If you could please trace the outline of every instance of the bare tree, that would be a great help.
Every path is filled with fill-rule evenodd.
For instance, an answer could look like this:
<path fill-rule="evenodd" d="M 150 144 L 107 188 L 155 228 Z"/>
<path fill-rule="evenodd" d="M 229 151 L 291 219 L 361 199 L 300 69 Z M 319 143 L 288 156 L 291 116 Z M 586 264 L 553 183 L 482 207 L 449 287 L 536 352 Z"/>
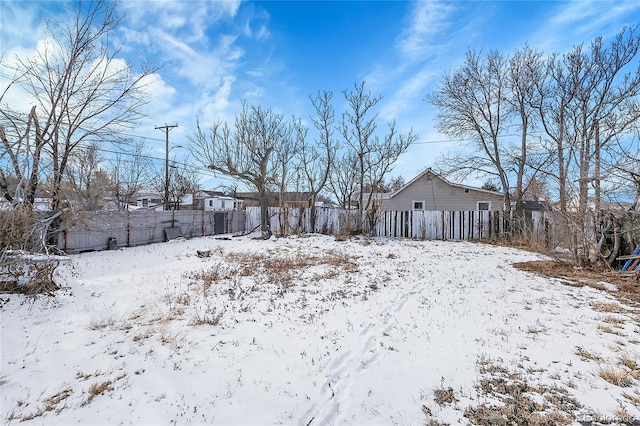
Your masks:
<path fill-rule="evenodd" d="M 317 138 L 311 143 L 307 137 L 307 129 L 300 126 L 296 126 L 296 133 L 300 144 L 299 155 L 302 173 L 310 195 L 310 221 L 311 229 L 315 230 L 317 217 L 316 202 L 319 194 L 325 187 L 329 179 L 331 169 L 333 166 L 338 142 L 333 138 L 334 131 L 335 113 L 331 102 L 333 95 L 330 91 L 319 92 L 315 97 L 309 97 L 317 115 L 311 119 L 318 133 Z"/>
<path fill-rule="evenodd" d="M 590 187 L 595 189 L 595 211 L 600 209 L 603 150 L 609 150 L 609 157 L 614 160 L 609 165 L 614 171 L 620 154 L 612 143 L 630 134 L 640 119 L 640 107 L 638 101 L 640 94 L 640 69 L 636 68 L 627 73 L 623 73 L 638 56 L 640 45 L 638 26 L 624 28 L 607 47 L 600 38 L 595 39 L 586 50 L 583 45 L 576 46 L 564 56 L 554 55 L 549 61 L 546 79 L 539 86 L 540 101 L 537 107 L 542 125 L 550 143 L 549 151 L 555 162 L 555 168 L 559 191 L 559 203 L 571 241 L 572 252 L 577 263 L 583 264 L 588 262 L 588 253 L 593 237 L 588 225 L 590 215 L 588 201 Z"/>
<path fill-rule="evenodd" d="M 393 166 L 401 155 L 419 138 L 411 129 L 407 134 L 399 134 L 396 128 L 396 121 L 391 121 L 388 125 L 388 132 L 382 140 L 374 136 L 369 155 L 365 155 L 365 174 L 364 179 L 369 189 L 366 203 L 363 209 L 368 210 L 374 207 L 373 196 L 374 188 L 384 188 L 385 179 L 393 169 Z"/>
<path fill-rule="evenodd" d="M 381 185 L 397 160 L 418 137 L 411 130 L 406 134 L 398 133 L 395 121 L 388 122 L 388 132 L 382 139 L 375 133 L 377 126 L 376 121 L 378 114 L 373 112 L 373 108 L 382 100 L 382 95 L 374 96 L 369 92 L 365 92 L 365 82 L 355 83 L 352 91 L 342 91 L 348 104 L 348 109 L 343 113 L 339 128 L 347 149 L 351 152 L 351 156 L 342 157 L 346 159 L 355 159 L 357 164 L 356 175 L 358 190 L 358 207 L 360 211 L 368 210 L 372 203 L 372 189 Z M 365 202 L 365 188 L 367 184 L 371 188 Z"/>
<path fill-rule="evenodd" d="M 63 200 L 61 186 L 70 160 L 79 147 L 92 143 L 119 142 L 122 130 L 131 126 L 143 117 L 142 107 L 145 103 L 145 78 L 156 69 L 145 69 L 136 74 L 118 58 L 119 50 L 111 46 L 109 36 L 121 20 L 116 11 L 116 3 L 105 0 L 96 0 L 87 2 L 80 2 L 70 21 L 49 29 L 50 36 L 33 57 L 16 57 L 14 63 L 2 63 L 6 70 L 13 70 L 14 77 L 0 97 L 1 108 L 3 155 L 10 159 L 4 163 L 11 167 L 13 173 L 23 184 L 25 200 L 32 204 L 43 173 L 49 176 L 54 211 L 60 210 Z M 27 114 L 13 105 L 6 105 L 5 96 L 10 89 L 25 90 L 35 104 Z"/>
<path fill-rule="evenodd" d="M 291 127 L 285 121 L 283 116 L 275 113 L 270 109 L 264 109 L 259 106 L 249 106 L 244 102 L 242 110 L 236 117 L 233 132 L 226 123 L 217 122 L 206 132 L 198 126 L 198 132 L 190 137 L 190 151 L 197 161 L 214 171 L 238 180 L 254 188 L 257 192 L 261 208 L 261 230 L 263 239 L 268 239 L 272 234 L 268 209 L 268 197 L 278 181 L 278 148 L 291 138 Z"/>
<path fill-rule="evenodd" d="M 482 154 L 473 157 L 473 162 L 461 162 L 464 168 L 476 172 L 493 172 L 504 189 L 504 205 L 509 214 L 511 203 L 509 190 L 510 182 L 508 171 L 504 163 L 504 157 L 508 157 L 508 149 L 501 139 L 507 129 L 509 110 L 506 100 L 508 62 L 505 56 L 496 51 L 491 51 L 485 57 L 476 51 L 468 50 L 464 64 L 452 74 L 447 72 L 435 92 L 426 96 L 425 100 L 429 102 L 437 108 L 437 127 L 439 131 L 452 137 L 472 138 Z"/>
<path fill-rule="evenodd" d="M 109 175 L 102 165 L 104 161 L 103 155 L 99 150 L 97 143 L 92 143 L 84 149 L 78 149 L 75 154 L 69 161 L 65 173 L 65 177 L 61 184 L 62 190 L 66 199 L 77 203 L 79 208 L 86 210 L 95 210 L 100 207 L 101 201 L 104 197 L 111 193 L 112 189 L 112 184 Z"/>
<path fill-rule="evenodd" d="M 146 147 L 144 141 L 140 141 L 130 150 L 124 150 L 116 152 L 110 160 L 111 178 L 113 185 L 113 194 L 120 210 L 128 210 L 129 206 L 134 200 L 136 194 L 151 184 L 153 177 L 153 171 L 152 160 Z"/>
<path fill-rule="evenodd" d="M 573 114 L 577 139 L 579 146 L 578 150 L 579 160 L 579 211 L 582 216 L 586 212 L 589 187 L 593 186 L 595 190 L 595 209 L 600 210 L 601 188 L 601 152 L 614 138 L 621 138 L 630 131 L 640 118 L 640 108 L 638 102 L 640 91 L 640 67 L 625 75 L 621 75 L 626 66 L 638 57 L 640 46 L 640 37 L 638 33 L 638 26 L 624 28 L 608 46 L 603 45 L 602 38 L 598 38 L 591 43 L 589 51 L 583 54 L 581 46 L 575 48 L 571 54 L 565 57 L 565 64 L 576 77 L 576 92 Z"/>
<path fill-rule="evenodd" d="M 199 179 L 200 181 L 200 176 L 197 170 L 183 163 L 179 163 L 173 162 L 170 168 L 168 188 L 169 190 L 169 199 L 173 206 L 173 210 L 179 210 L 185 196 L 196 193 L 200 188 Z"/>
<path fill-rule="evenodd" d="M 520 143 L 519 148 L 512 151 L 512 162 L 515 166 L 516 182 L 513 202 L 517 205 L 522 199 L 525 191 L 524 184 L 526 170 L 530 160 L 528 154 L 532 150 L 528 135 L 536 123 L 535 108 L 537 101 L 537 83 L 544 79 L 545 64 L 540 51 L 533 50 L 526 44 L 522 48 L 516 51 L 508 61 L 506 78 L 507 92 L 506 98 L 508 106 L 513 114 L 520 132 Z"/>
<path fill-rule="evenodd" d="M 393 193 L 399 190 L 403 187 L 405 186 L 405 181 L 403 177 L 404 176 L 398 176 L 393 178 L 392 178 L 387 181 L 383 184 L 383 188 L 385 192 Z"/>
<path fill-rule="evenodd" d="M 358 180 L 358 172 L 359 160 L 353 152 L 348 151 L 335 158 L 328 183 L 329 190 L 336 198 L 339 205 L 344 208 L 350 209 L 357 200 L 354 198 L 358 192 L 359 181 Z"/>
<path fill-rule="evenodd" d="M 353 90 L 349 91 L 345 90 L 342 92 L 348 103 L 348 109 L 343 113 L 339 128 L 345 143 L 350 149 L 356 158 L 357 164 L 357 184 L 359 189 L 358 194 L 358 209 L 362 211 L 364 208 L 364 191 L 366 166 L 367 158 L 373 150 L 372 139 L 377 126 L 376 121 L 378 114 L 371 111 L 382 99 L 381 95 L 374 96 L 369 92 L 365 92 L 365 82 L 363 81 L 359 84 L 355 82 Z"/>

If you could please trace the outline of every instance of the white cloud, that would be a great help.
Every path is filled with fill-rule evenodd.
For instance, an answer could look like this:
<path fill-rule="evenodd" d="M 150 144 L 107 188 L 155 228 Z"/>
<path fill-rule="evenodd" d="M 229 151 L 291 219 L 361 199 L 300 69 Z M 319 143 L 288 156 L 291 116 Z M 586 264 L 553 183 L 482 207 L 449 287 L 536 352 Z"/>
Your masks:
<path fill-rule="evenodd" d="M 151 108 L 157 110 L 164 110 L 170 108 L 176 92 L 176 89 L 168 84 L 159 73 L 153 73 L 146 76 L 140 81 L 139 85 L 144 86 L 144 90 L 152 102 L 150 102 Z"/>
<path fill-rule="evenodd" d="M 450 16 L 455 10 L 451 3 L 446 3 L 436 0 L 431 0 L 427 1 L 417 1 L 413 3 L 413 7 L 410 15 L 411 17 L 408 28 L 401 34 L 397 41 L 398 50 L 405 56 L 410 59 L 416 59 L 421 57 L 431 49 L 438 48 L 441 43 L 443 32 L 449 28 Z"/>
<path fill-rule="evenodd" d="M 168 1 L 136 1 L 126 2 L 122 5 L 127 17 L 127 21 L 132 25 L 142 25 L 144 32 L 151 28 L 158 28 L 177 35 L 187 43 L 197 42 L 203 39 L 208 29 L 218 21 L 235 17 L 241 2 L 237 0 L 213 1 L 185 1 L 172 0 Z"/>
<path fill-rule="evenodd" d="M 381 110 L 380 117 L 388 121 L 402 115 L 408 111 L 415 109 L 417 103 L 421 102 L 425 95 L 429 86 L 435 78 L 440 76 L 432 70 L 425 68 L 410 76 L 400 86 L 395 92 L 389 102 L 387 102 Z"/>
<path fill-rule="evenodd" d="M 623 26 L 635 23 L 640 13 L 640 2 L 632 1 L 606 1 L 583 1 L 575 0 L 571 2 L 560 2 L 556 8 L 550 9 L 549 18 L 530 39 L 532 45 L 541 48 L 547 52 L 557 52 L 561 53 L 580 43 L 588 43 L 596 37 L 600 36 L 607 38 L 613 36 L 619 32 Z"/>
<path fill-rule="evenodd" d="M 13 48 L 17 46 L 33 46 L 37 40 L 44 35 L 46 28 L 46 22 L 38 15 L 38 2 L 16 2 L 8 0 L 2 0 L 0 8 L 1 9 L 0 42 L 0 55 L 5 54 L 8 45 Z M 48 18 L 53 18 L 51 12 Z"/>

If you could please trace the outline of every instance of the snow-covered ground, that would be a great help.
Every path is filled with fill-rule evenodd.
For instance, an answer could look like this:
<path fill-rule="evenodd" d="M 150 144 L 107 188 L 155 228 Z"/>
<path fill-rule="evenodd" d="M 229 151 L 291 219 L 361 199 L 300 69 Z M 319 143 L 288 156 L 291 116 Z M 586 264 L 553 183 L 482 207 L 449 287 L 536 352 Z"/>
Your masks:
<path fill-rule="evenodd" d="M 598 416 L 603 420 L 640 419 L 639 361 L 640 343 L 639 313 L 605 292 L 586 287 L 574 287 L 513 268 L 512 263 L 544 258 L 540 255 L 503 247 L 464 242 L 353 239 L 338 242 L 334 237 L 314 235 L 260 241 L 245 237 L 229 239 L 201 238 L 106 252 L 87 253 L 71 257 L 72 270 L 62 273 L 58 283 L 66 287 L 54 298 L 27 299 L 17 295 L 0 295 L 1 334 L 1 422 L 11 424 L 80 425 L 125 424 L 294 424 L 298 425 L 361 424 L 468 424 L 470 418 L 488 414 L 485 409 L 503 406 L 516 385 L 541 417 L 569 413 L 573 423 Z M 624 378 L 619 387 L 602 378 Z M 210 257 L 198 257 L 197 252 L 210 252 Z"/>

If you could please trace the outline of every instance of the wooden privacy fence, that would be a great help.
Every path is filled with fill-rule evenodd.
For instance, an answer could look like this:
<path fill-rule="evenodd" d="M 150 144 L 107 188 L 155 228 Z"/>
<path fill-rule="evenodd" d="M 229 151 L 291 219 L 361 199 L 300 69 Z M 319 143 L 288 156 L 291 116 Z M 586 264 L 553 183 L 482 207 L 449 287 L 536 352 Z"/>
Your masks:
<path fill-rule="evenodd" d="M 380 236 L 399 237 L 418 239 L 434 239 L 453 240 L 484 239 L 497 237 L 504 232 L 504 216 L 501 212 L 483 211 L 386 211 L 381 213 L 380 219 L 376 225 L 376 235 Z"/>
<path fill-rule="evenodd" d="M 532 211 L 507 217 L 501 211 L 379 211 L 371 219 L 365 211 L 361 219 L 358 210 L 349 210 L 330 208 L 317 208 L 315 229 L 311 230 L 310 222 L 311 208 L 269 208 L 271 231 L 277 234 L 304 233 L 310 232 L 334 234 L 348 233 L 357 229 L 361 229 L 373 236 L 399 237 L 418 239 L 434 239 L 453 240 L 486 239 L 506 236 L 513 237 L 515 232 L 529 240 L 536 240 L 543 245 L 549 237 L 552 221 L 548 212 Z M 260 207 L 247 207 L 246 212 L 246 231 L 257 230 L 260 226 Z"/>
<path fill-rule="evenodd" d="M 67 253 L 76 253 L 87 251 L 111 249 L 119 247 L 130 247 L 161 242 L 180 236 L 189 237 L 195 237 L 219 234 L 243 232 L 245 223 L 245 211 L 235 211 L 207 212 L 200 210 L 180 210 L 160 212 L 117 211 L 95 211 L 83 212 L 64 221 L 58 239 L 58 248 Z"/>
<path fill-rule="evenodd" d="M 315 229 L 311 229 L 311 208 L 288 208 L 270 207 L 269 212 L 271 231 L 277 235 L 285 235 L 293 233 L 314 233 L 339 234 L 356 222 L 358 215 L 358 211 L 330 208 L 316 208 L 316 218 Z M 261 211 L 260 207 L 246 207 L 246 221 L 245 230 L 249 232 L 260 229 L 261 221 Z"/>

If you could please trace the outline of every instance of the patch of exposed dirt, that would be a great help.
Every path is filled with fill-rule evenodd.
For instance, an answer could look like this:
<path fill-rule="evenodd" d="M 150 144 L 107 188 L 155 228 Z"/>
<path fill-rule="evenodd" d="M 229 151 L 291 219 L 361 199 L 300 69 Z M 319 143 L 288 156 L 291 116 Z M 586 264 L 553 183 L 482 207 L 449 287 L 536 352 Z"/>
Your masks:
<path fill-rule="evenodd" d="M 576 267 L 570 263 L 559 260 L 551 260 L 547 261 L 532 261 L 515 263 L 514 266 L 518 269 L 534 273 L 548 277 L 561 279 L 561 281 L 569 285 L 578 286 L 588 286 L 608 291 L 622 299 L 627 303 L 632 302 L 635 306 L 640 306 L 640 273 L 636 272 L 635 274 L 628 276 L 621 275 L 618 271 L 602 266 L 593 266 L 581 268 Z M 605 283 L 611 284 L 617 287 L 618 291 L 611 291 Z"/>

